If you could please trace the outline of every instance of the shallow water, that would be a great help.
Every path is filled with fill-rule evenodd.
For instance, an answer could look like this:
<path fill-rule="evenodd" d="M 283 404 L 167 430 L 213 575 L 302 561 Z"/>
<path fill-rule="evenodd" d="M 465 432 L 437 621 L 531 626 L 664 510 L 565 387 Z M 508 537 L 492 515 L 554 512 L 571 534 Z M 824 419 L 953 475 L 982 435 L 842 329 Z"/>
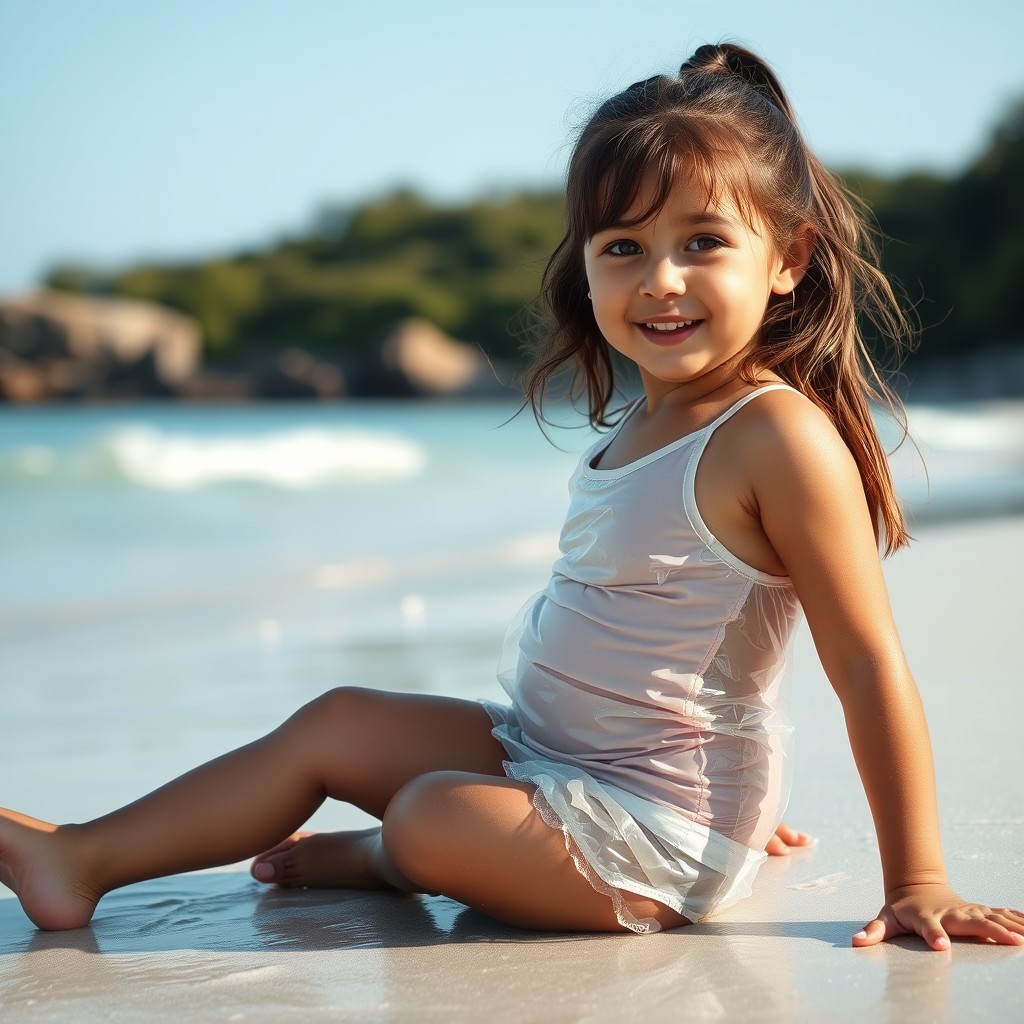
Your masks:
<path fill-rule="evenodd" d="M 527 415 L 506 423 L 514 405 L 364 404 L 334 406 L 288 405 L 203 408 L 190 406 L 0 409 L 0 803 L 63 820 L 99 813 L 197 762 L 261 734 L 323 689 L 348 683 L 500 700 L 493 670 L 505 625 L 519 605 L 546 581 L 565 501 L 565 483 L 580 451 L 594 438 L 588 429 L 558 432 L 559 449 L 546 442 Z M 893 459 L 899 484 L 919 522 L 1024 509 L 1024 405 L 1005 403 L 977 407 L 911 409 L 912 432 L 928 461 L 930 482 L 908 444 Z M 348 823 L 350 812 L 332 808 L 316 824 Z"/>

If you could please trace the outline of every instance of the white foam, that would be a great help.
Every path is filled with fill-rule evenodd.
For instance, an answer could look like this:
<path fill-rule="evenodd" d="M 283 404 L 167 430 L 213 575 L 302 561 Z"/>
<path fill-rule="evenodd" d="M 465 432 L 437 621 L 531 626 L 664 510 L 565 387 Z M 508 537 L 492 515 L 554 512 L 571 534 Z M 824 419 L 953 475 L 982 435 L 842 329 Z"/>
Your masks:
<path fill-rule="evenodd" d="M 531 533 L 518 535 L 507 539 L 499 544 L 495 551 L 499 561 L 503 563 L 520 564 L 536 564 L 547 565 L 554 561 L 558 554 L 558 531 L 538 531 Z"/>
<path fill-rule="evenodd" d="M 216 483 L 245 481 L 292 489 L 312 488 L 339 481 L 374 481 L 415 477 L 423 471 L 427 460 L 425 450 L 414 442 L 395 435 L 348 430 L 300 429 L 253 437 L 206 437 L 188 434 L 173 434 L 142 426 L 122 428 L 110 436 L 107 443 L 115 464 L 124 476 L 145 486 L 166 490 L 188 490 Z"/>
<path fill-rule="evenodd" d="M 347 562 L 322 566 L 313 573 L 313 584 L 322 589 L 337 589 L 361 586 L 389 581 L 396 576 L 398 565 L 382 559 L 356 559 Z"/>
<path fill-rule="evenodd" d="M 51 473 L 55 469 L 56 460 L 54 452 L 50 448 L 39 445 L 30 445 L 22 448 L 16 453 L 17 465 L 22 472 L 31 476 L 44 476 Z"/>
<path fill-rule="evenodd" d="M 961 409 L 917 406 L 908 408 L 908 421 L 912 438 L 927 449 L 950 452 L 1008 452 L 1024 452 L 1024 414 L 1019 403 L 991 403 L 983 407 L 967 406 Z"/>
<path fill-rule="evenodd" d="M 312 573 L 312 582 L 317 588 L 327 590 L 342 589 L 387 583 L 397 579 L 400 573 L 406 577 L 426 577 L 436 579 L 469 569 L 506 566 L 546 568 L 558 557 L 558 531 L 539 531 L 516 535 L 491 543 L 459 550 L 427 551 L 417 556 L 403 558 L 401 563 L 380 558 L 360 558 L 320 566 Z M 422 597 L 414 593 L 401 598 L 402 615 L 417 617 L 425 610 Z"/>

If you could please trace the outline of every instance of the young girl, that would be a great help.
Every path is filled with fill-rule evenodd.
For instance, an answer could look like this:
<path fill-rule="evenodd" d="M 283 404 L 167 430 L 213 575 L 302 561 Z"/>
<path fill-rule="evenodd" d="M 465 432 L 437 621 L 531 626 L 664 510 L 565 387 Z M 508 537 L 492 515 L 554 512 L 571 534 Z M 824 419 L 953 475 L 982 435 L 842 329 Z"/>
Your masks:
<path fill-rule="evenodd" d="M 0 812 L 0 877 L 40 929 L 84 927 L 104 893 L 134 881 L 256 857 L 252 871 L 260 881 L 442 893 L 510 923 L 540 929 L 644 932 L 697 921 L 746 894 L 765 851 L 804 841 L 778 822 L 786 800 L 786 721 L 780 710 L 784 652 L 802 605 L 825 669 L 843 704 L 849 736 L 874 817 L 884 873 L 885 906 L 852 942 L 865 946 L 912 931 L 938 950 L 957 934 L 1004 944 L 1024 944 L 1024 914 L 964 902 L 946 886 L 928 740 L 921 705 L 892 624 L 877 552 L 906 544 L 907 535 L 866 399 L 880 393 L 859 330 L 859 313 L 896 336 L 905 325 L 848 197 L 804 145 L 775 76 L 757 57 L 735 46 L 702 46 L 675 77 L 651 77 L 605 102 L 581 132 L 567 176 L 567 233 L 548 266 L 544 291 L 554 330 L 527 377 L 527 396 L 538 416 L 547 383 L 567 367 L 588 398 L 591 422 L 607 427 L 620 363 L 636 367 L 644 395 L 621 412 L 613 432 L 585 454 L 571 482 L 571 503 L 551 581 L 520 615 L 508 636 L 502 674 L 511 707 L 358 689 L 333 690 L 303 708 L 275 731 L 96 821 L 57 827 L 13 812 Z M 327 796 L 352 803 L 382 820 L 375 830 L 326 836 L 293 834 Z"/>

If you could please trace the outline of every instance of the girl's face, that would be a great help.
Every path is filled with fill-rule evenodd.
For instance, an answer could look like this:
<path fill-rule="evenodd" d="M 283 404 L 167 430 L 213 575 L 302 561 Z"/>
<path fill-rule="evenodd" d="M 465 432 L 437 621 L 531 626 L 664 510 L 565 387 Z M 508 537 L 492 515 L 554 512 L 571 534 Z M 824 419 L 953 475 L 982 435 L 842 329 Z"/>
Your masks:
<path fill-rule="evenodd" d="M 720 387 L 722 373 L 730 373 L 740 356 L 756 344 L 770 295 L 789 293 L 799 279 L 762 234 L 748 226 L 729 199 L 709 206 L 705 190 L 680 180 L 661 209 L 639 226 L 613 226 L 594 235 L 584 248 L 585 265 L 596 323 L 609 345 L 638 365 L 649 399 L 654 399 L 692 381 Z M 654 185 L 647 181 L 624 221 L 646 208 Z"/>

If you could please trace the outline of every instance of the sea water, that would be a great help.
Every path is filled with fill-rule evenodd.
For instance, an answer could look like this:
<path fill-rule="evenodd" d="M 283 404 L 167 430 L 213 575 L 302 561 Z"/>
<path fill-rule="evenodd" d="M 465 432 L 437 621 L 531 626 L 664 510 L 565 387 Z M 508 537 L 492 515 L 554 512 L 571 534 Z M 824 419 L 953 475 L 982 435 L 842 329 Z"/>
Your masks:
<path fill-rule="evenodd" d="M 0 803 L 65 821 L 100 813 L 198 762 L 262 734 L 320 691 L 347 684 L 501 699 L 493 673 L 504 627 L 521 603 L 546 582 L 566 501 L 566 479 L 595 434 L 586 426 L 554 430 L 552 445 L 526 414 L 514 418 L 515 404 L 375 403 L 222 406 L 158 405 L 0 409 Z M 892 458 L 898 484 L 919 533 L 933 520 L 1024 511 L 1024 403 L 994 403 L 974 406 L 910 408 L 911 438 Z M 324 811 L 320 826 L 350 821 Z M 887 424 L 883 432 L 895 445 L 899 432 Z"/>

